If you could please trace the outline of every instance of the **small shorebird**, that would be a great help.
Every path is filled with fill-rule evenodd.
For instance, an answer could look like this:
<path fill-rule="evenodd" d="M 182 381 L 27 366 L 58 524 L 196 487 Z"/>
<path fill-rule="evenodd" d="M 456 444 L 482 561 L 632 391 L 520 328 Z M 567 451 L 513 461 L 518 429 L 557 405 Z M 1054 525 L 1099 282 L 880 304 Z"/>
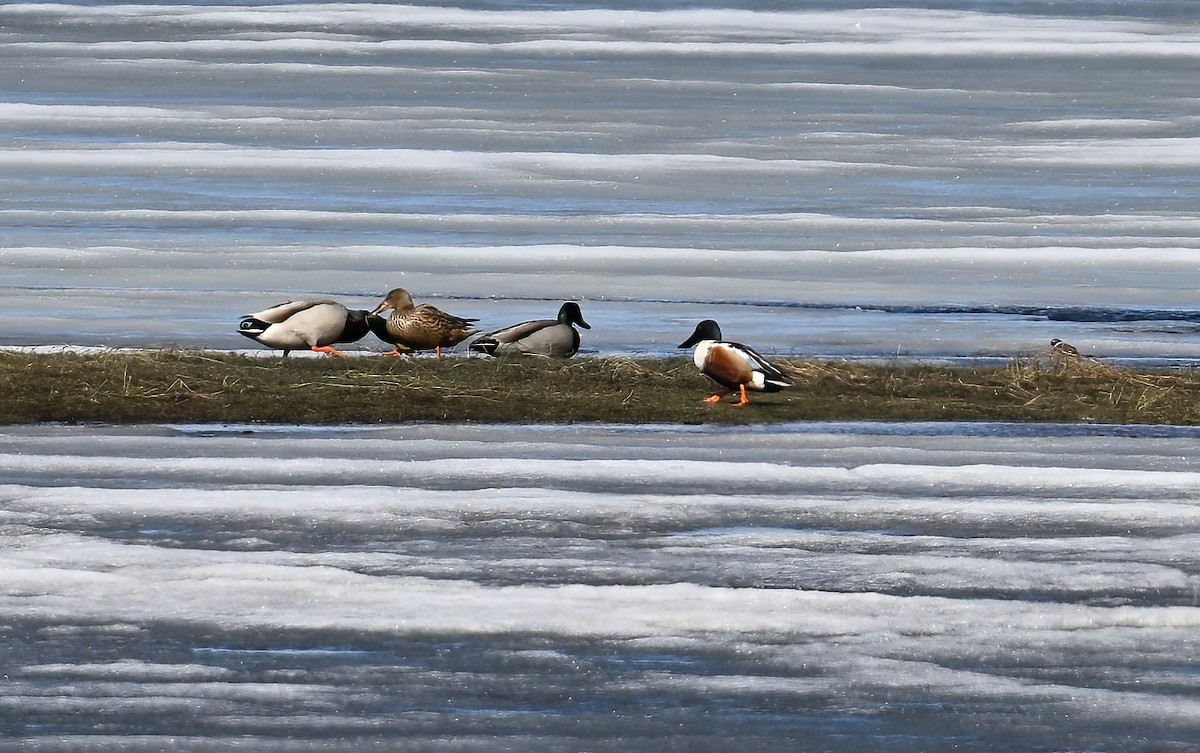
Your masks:
<path fill-rule="evenodd" d="M 344 358 L 343 354 L 330 346 L 334 343 L 350 343 L 360 339 L 368 333 L 367 312 L 363 310 L 352 310 L 332 300 L 319 299 L 286 302 L 244 317 L 239 324 L 238 333 L 271 348 L 282 349 L 285 357 L 291 350 L 308 348 L 316 352 Z"/>
<path fill-rule="evenodd" d="M 428 304 L 415 305 L 408 291 L 401 287 L 390 291 L 382 302 L 367 316 L 367 326 L 377 337 L 396 347 L 388 356 L 399 356 L 402 350 L 435 350 L 438 358 L 442 359 L 442 348 L 456 345 L 478 331 L 471 326 L 477 319 L 460 317 L 448 314 Z M 390 309 L 393 313 L 385 319 L 378 315 Z"/>
<path fill-rule="evenodd" d="M 1079 356 L 1080 354 L 1077 348 L 1070 344 L 1058 338 L 1055 338 L 1050 341 L 1050 345 L 1053 350 L 1061 354 L 1072 356 Z"/>
<path fill-rule="evenodd" d="M 580 345 L 580 335 L 573 325 L 577 324 L 586 329 L 592 328 L 583 319 L 580 307 L 576 302 L 564 302 L 560 308 L 556 319 L 533 320 L 512 325 L 481 336 L 470 344 L 470 350 L 493 356 L 518 355 L 534 355 L 559 358 L 569 358 L 577 353 Z"/>
<path fill-rule="evenodd" d="M 737 343 L 722 341 L 719 325 L 714 320 L 704 320 L 698 324 L 691 336 L 677 347 L 682 348 L 695 346 L 693 359 L 700 371 L 722 387 L 721 391 L 705 399 L 705 402 L 718 402 L 731 391 L 740 390 L 741 400 L 734 406 L 739 407 L 748 404 L 747 390 L 766 392 L 775 392 L 793 386 L 791 380 L 759 353 L 747 346 Z"/>

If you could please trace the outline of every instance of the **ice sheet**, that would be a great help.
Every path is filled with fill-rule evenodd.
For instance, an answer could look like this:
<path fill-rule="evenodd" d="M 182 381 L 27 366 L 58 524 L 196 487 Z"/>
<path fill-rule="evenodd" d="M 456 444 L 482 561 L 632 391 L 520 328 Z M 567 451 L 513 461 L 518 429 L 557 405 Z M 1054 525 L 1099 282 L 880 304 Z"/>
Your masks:
<path fill-rule="evenodd" d="M 103 728 L 108 740 L 139 749 L 169 733 L 209 746 L 240 730 L 282 750 L 309 749 L 263 722 L 255 708 L 287 719 L 287 729 L 319 729 L 321 745 L 349 738 L 411 743 L 431 727 L 455 735 L 469 713 L 473 733 L 498 745 L 515 733 L 548 750 L 571 718 L 576 746 L 605 750 L 613 736 L 637 735 L 655 750 L 672 724 L 777 746 L 803 733 L 835 751 L 866 744 L 880 750 L 953 750 L 967 738 L 990 750 L 1110 749 L 1130 741 L 1182 746 L 1195 735 L 1198 560 L 1195 437 L 1183 428 L 816 424 L 752 429 L 436 426 L 297 428 L 236 426 L 16 428 L 4 432 L 0 497 L 0 622 L 6 625 L 4 710 L 9 737 L 95 748 L 79 736 Z M 370 481 L 328 485 L 328 473 Z"/>
<path fill-rule="evenodd" d="M 550 313 L 561 300 L 578 299 L 599 323 L 584 340 L 587 352 L 666 356 L 700 318 L 718 318 L 730 334 L 767 352 L 838 357 L 1013 358 L 1064 338 L 1096 355 L 1174 363 L 1200 357 L 1194 302 L 1196 103 L 1190 92 L 1196 36 L 1187 13 L 1171 3 L 976 3 L 967 11 L 905 1 L 880 8 L 838 2 L 795 8 L 571 6 L 477 3 L 452 8 L 366 4 L 5 5 L 0 61 L 10 72 L 0 99 L 7 203 L 0 207 L 0 323 L 7 345 L 240 348 L 236 319 L 277 300 L 325 294 L 365 307 L 397 284 L 497 327 Z"/>

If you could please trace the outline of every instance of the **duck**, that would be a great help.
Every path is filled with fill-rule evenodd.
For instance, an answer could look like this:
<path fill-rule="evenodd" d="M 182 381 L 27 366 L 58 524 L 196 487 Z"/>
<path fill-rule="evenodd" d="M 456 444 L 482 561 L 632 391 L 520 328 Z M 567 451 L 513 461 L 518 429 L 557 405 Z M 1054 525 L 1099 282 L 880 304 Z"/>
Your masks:
<path fill-rule="evenodd" d="M 435 349 L 438 358 L 442 359 L 442 347 L 453 347 L 479 331 L 472 326 L 478 319 L 454 316 L 427 304 L 415 305 L 409 292 L 401 287 L 390 291 L 384 299 L 367 317 L 367 327 L 380 339 L 395 346 L 395 350 L 385 355 L 396 357 L 404 351 Z M 387 310 L 393 311 L 386 319 L 378 315 Z"/>
<path fill-rule="evenodd" d="M 753 349 L 743 344 L 723 341 L 720 327 L 716 321 L 709 319 L 700 322 L 690 337 L 677 347 L 684 348 L 695 346 L 693 360 L 700 371 L 721 386 L 721 391 L 703 400 L 714 404 L 734 390 L 740 390 L 740 400 L 734 407 L 739 407 L 749 404 L 747 390 L 763 392 L 776 392 L 794 385 L 792 381 L 764 357 Z"/>
<path fill-rule="evenodd" d="M 562 304 L 555 319 L 546 319 L 521 322 L 486 334 L 473 341 L 469 346 L 470 350 L 492 356 L 519 355 L 532 355 L 557 358 L 570 358 L 578 352 L 580 345 L 580 335 L 573 325 L 588 329 L 592 328 L 583 318 L 580 306 L 575 302 L 569 301 Z"/>
<path fill-rule="evenodd" d="M 1051 349 L 1061 354 L 1069 356 L 1079 356 L 1080 354 L 1077 348 L 1069 343 L 1057 338 L 1053 338 L 1050 342 Z"/>
<path fill-rule="evenodd" d="M 337 302 L 325 299 L 311 299 L 284 302 L 259 312 L 244 316 L 239 323 L 238 333 L 269 347 L 282 350 L 285 357 L 293 350 L 305 349 L 335 357 L 346 358 L 344 354 L 332 347 L 333 343 L 352 343 L 364 337 L 369 330 L 366 310 L 351 310 Z"/>

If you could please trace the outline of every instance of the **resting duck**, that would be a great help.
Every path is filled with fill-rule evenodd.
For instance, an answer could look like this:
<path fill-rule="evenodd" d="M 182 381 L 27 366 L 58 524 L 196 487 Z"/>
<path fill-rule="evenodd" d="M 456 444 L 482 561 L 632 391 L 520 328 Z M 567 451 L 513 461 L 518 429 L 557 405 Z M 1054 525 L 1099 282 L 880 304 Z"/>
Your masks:
<path fill-rule="evenodd" d="M 696 346 L 693 357 L 699 370 L 720 385 L 723 389 L 711 397 L 705 398 L 705 402 L 719 402 L 727 393 L 740 388 L 741 399 L 737 407 L 748 404 L 747 389 L 764 392 L 776 392 L 793 385 L 791 381 L 776 367 L 750 347 L 737 343 L 721 341 L 721 333 L 718 323 L 712 320 L 704 320 L 698 324 L 692 336 L 677 347 L 682 348 Z"/>
<path fill-rule="evenodd" d="M 1058 338 L 1055 338 L 1050 341 L 1050 345 L 1053 350 L 1061 354 L 1069 356 L 1076 356 L 1080 355 L 1078 349 L 1074 346 Z"/>
<path fill-rule="evenodd" d="M 329 346 L 334 343 L 348 343 L 357 341 L 368 333 L 367 312 L 363 310 L 350 310 L 341 304 L 330 300 L 319 299 L 286 302 L 244 317 L 239 324 L 238 333 L 271 348 L 282 349 L 285 357 L 291 350 L 307 348 L 317 352 L 344 358 L 343 354 Z"/>
<path fill-rule="evenodd" d="M 436 350 L 438 359 L 442 359 L 442 348 L 456 345 L 478 331 L 471 326 L 478 319 L 457 317 L 446 313 L 428 304 L 415 305 L 408 291 L 400 287 L 389 292 L 383 302 L 367 316 L 367 327 L 382 340 L 397 347 L 388 356 L 399 356 L 402 350 Z M 385 319 L 378 315 L 389 309 L 393 310 L 390 316 Z"/>
<path fill-rule="evenodd" d="M 560 308 L 556 319 L 547 319 L 522 322 L 484 335 L 470 344 L 470 350 L 493 356 L 518 355 L 533 355 L 560 358 L 569 358 L 578 352 L 580 344 L 580 335 L 573 325 L 577 324 L 585 329 L 592 328 L 583 319 L 580 307 L 576 302 L 564 302 Z"/>

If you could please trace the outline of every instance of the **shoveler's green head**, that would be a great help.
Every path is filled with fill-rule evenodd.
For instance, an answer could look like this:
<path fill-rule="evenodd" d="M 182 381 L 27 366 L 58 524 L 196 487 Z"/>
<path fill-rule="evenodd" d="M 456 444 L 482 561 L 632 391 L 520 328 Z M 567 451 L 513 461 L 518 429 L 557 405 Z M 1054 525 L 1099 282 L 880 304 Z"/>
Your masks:
<path fill-rule="evenodd" d="M 717 341 L 721 340 L 721 331 L 717 322 L 713 320 L 704 320 L 697 325 L 692 335 L 677 347 L 682 348 L 691 347 L 703 341 L 708 340 Z"/>

